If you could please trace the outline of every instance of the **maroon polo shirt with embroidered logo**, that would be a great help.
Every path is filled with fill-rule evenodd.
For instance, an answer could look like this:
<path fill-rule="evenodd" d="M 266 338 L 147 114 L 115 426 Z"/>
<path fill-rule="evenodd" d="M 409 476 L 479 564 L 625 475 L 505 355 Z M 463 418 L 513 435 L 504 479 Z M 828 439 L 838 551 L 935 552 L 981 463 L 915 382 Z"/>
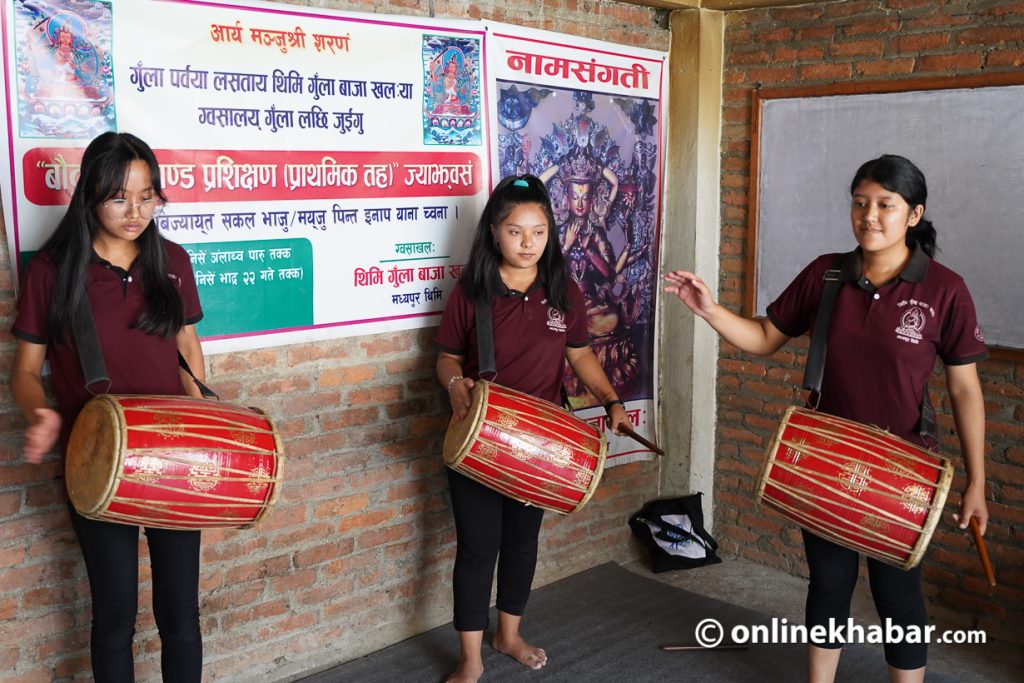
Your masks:
<path fill-rule="evenodd" d="M 107 393 L 180 395 L 185 393 L 179 375 L 177 343 L 174 335 L 167 338 L 151 335 L 132 327 L 145 305 L 141 289 L 140 276 L 135 264 L 126 272 L 95 255 L 86 273 L 86 290 L 91 306 L 100 345 L 111 384 Z M 45 252 L 38 252 L 29 264 L 18 300 L 18 313 L 12 328 L 13 335 L 24 342 L 48 344 L 49 313 L 54 289 L 55 266 Z M 62 422 L 62 443 L 66 443 L 72 424 L 84 405 L 93 395 L 86 389 L 74 339 L 69 339 L 67 343 L 49 344 L 47 350 L 53 388 Z M 203 316 L 188 252 L 177 244 L 164 240 L 168 276 L 176 285 L 184 305 L 186 324 L 196 324 Z"/>
<path fill-rule="evenodd" d="M 492 311 L 496 375 L 494 382 L 560 405 L 566 346 L 580 348 L 589 345 L 585 305 L 582 294 L 575 282 L 568 280 L 566 285 L 569 311 L 563 312 L 547 304 L 544 284 L 536 283 L 525 293 L 511 290 L 493 300 Z M 436 338 L 437 348 L 450 354 L 464 357 L 462 375 L 474 379 L 480 378 L 474 304 L 465 297 L 461 283 L 457 283 L 453 289 L 445 308 Z"/>
<path fill-rule="evenodd" d="M 918 434 L 922 399 L 938 356 L 945 365 L 970 364 L 987 358 L 987 349 L 977 320 L 974 304 L 962 278 L 915 247 L 900 276 L 876 289 L 863 275 L 860 249 L 845 260 L 840 275 L 841 285 L 829 326 L 826 358 L 819 410 L 870 425 L 879 426 L 904 439 L 929 446 L 936 445 Z M 767 309 L 768 319 L 786 336 L 797 337 L 812 329 L 822 293 L 824 272 L 833 267 L 839 254 L 821 255 L 804 269 Z"/>

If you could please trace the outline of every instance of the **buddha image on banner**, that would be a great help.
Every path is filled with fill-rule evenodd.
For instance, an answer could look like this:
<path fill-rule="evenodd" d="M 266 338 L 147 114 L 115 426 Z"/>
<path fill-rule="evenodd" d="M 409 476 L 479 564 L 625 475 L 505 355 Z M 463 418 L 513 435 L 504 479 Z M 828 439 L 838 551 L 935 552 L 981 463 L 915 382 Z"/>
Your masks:
<path fill-rule="evenodd" d="M 582 290 L 587 307 L 591 345 L 621 399 L 652 399 L 655 285 L 657 255 L 659 127 L 655 104 L 646 98 L 599 94 L 589 90 L 546 87 L 498 80 L 498 162 L 501 176 L 529 173 L 542 178 L 550 193 L 560 240 L 570 274 Z M 569 371 L 564 382 L 574 408 L 590 406 L 597 402 Z"/>
<path fill-rule="evenodd" d="M 482 140 L 482 128 L 480 106 L 480 39 L 433 35 L 424 35 L 423 41 L 424 76 L 423 143 L 430 145 L 480 145 Z"/>
<path fill-rule="evenodd" d="M 14 0 L 14 17 L 17 58 L 16 63 L 18 129 L 21 136 L 27 138 L 90 138 L 102 132 L 116 128 L 112 64 L 110 47 L 112 13 L 110 3 L 93 0 L 66 0 L 58 4 Z"/>

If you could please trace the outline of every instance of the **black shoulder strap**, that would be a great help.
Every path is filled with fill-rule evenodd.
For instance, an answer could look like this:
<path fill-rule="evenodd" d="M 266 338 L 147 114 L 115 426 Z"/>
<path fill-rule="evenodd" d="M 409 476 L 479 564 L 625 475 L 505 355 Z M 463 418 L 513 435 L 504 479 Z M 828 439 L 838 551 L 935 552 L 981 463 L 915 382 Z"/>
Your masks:
<path fill-rule="evenodd" d="M 89 300 L 87 295 L 84 291 L 72 323 L 72 331 L 76 344 L 87 391 L 95 395 L 91 387 L 99 382 L 106 382 L 106 388 L 98 393 L 107 393 L 111 387 L 111 381 L 107 373 Z M 218 395 L 196 378 L 182 354 L 178 353 L 179 364 L 192 378 L 204 398 L 220 399 Z"/>
<path fill-rule="evenodd" d="M 475 324 L 477 332 L 479 374 L 482 376 L 486 373 L 496 376 L 496 370 L 492 315 L 492 303 L 477 301 L 475 305 Z"/>
<path fill-rule="evenodd" d="M 195 376 L 183 355 L 179 350 L 178 354 L 179 366 L 190 376 L 204 398 L 219 400 L 219 396 L 205 385 L 204 383 L 197 378 Z"/>
<path fill-rule="evenodd" d="M 91 387 L 96 384 L 106 381 L 106 389 L 98 393 L 108 392 L 111 386 L 111 380 L 108 376 L 97 333 L 87 292 L 83 291 L 72 321 L 72 331 L 77 348 L 86 390 L 95 395 Z"/>
<path fill-rule="evenodd" d="M 848 254 L 841 254 L 836 259 L 831 269 L 825 271 L 823 278 L 825 283 L 811 336 L 811 340 L 802 387 L 816 393 L 820 393 L 827 350 L 827 336 L 831 315 L 842 283 L 840 279 L 841 268 Z"/>

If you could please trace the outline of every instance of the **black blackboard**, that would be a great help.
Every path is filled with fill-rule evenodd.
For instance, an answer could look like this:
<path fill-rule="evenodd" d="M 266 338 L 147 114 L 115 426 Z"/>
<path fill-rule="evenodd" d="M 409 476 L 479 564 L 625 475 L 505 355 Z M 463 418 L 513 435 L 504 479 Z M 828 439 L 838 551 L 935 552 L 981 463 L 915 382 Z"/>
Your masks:
<path fill-rule="evenodd" d="M 909 81 L 822 88 L 762 91 L 755 94 L 750 217 L 751 237 L 748 265 L 747 312 L 763 316 L 765 308 L 806 264 L 819 254 L 855 247 L 849 221 L 849 184 L 859 164 L 887 152 L 904 155 L 920 167 L 928 179 L 929 196 L 926 214 L 937 227 L 940 251 L 936 259 L 961 274 L 970 288 L 989 345 L 1024 350 L 1024 266 L 1024 74 L 997 77 Z"/>

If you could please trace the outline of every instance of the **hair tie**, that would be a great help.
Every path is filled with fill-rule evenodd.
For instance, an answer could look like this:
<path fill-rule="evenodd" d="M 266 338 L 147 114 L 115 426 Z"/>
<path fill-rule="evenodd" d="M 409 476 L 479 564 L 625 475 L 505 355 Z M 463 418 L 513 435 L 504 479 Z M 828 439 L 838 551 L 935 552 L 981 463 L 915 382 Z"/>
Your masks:
<path fill-rule="evenodd" d="M 529 182 L 524 179 L 519 178 L 513 181 L 512 185 L 519 187 L 529 187 Z"/>

